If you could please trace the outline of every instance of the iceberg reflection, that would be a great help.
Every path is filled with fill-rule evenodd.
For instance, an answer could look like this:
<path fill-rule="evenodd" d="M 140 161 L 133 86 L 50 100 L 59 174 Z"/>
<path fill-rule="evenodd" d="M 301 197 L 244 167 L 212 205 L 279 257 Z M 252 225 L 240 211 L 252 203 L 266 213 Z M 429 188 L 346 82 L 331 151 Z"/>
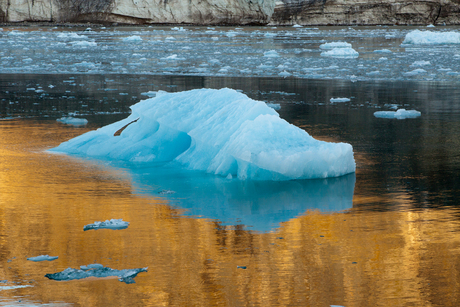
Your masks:
<path fill-rule="evenodd" d="M 354 173 L 334 178 L 307 180 L 281 181 L 266 181 L 227 179 L 222 177 L 195 171 L 188 170 L 168 164 L 164 166 L 145 168 L 130 168 L 129 172 L 133 183 L 134 193 L 144 195 L 164 198 L 168 200 L 170 205 L 180 209 L 186 209 L 184 215 L 195 216 L 218 220 L 224 225 L 243 225 L 252 230 L 263 232 L 267 232 L 277 228 L 280 224 L 298 216 L 309 210 L 318 210 L 324 212 L 334 212 L 348 209 L 352 207 L 355 179 Z"/>

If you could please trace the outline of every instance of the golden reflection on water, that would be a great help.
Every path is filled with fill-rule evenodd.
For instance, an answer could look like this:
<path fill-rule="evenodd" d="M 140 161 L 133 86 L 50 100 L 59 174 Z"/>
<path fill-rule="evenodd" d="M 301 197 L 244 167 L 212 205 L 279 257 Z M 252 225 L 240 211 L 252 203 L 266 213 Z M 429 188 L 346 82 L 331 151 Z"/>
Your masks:
<path fill-rule="evenodd" d="M 3 279 L 34 287 L 1 291 L 0 296 L 16 301 L 20 299 L 42 303 L 63 302 L 81 306 L 331 306 L 459 306 L 459 287 L 460 243 L 458 213 L 456 209 L 376 212 L 351 209 L 342 213 L 324 214 L 312 211 L 286 222 L 269 233 L 255 233 L 240 227 L 225 227 L 214 221 L 181 216 L 181 212 L 169 206 L 164 199 L 133 194 L 129 174 L 67 157 L 41 152 L 87 130 L 65 127 L 52 121 L 40 123 L 28 120 L 0 122 L 0 273 Z M 115 279 L 94 279 L 64 282 L 48 280 L 43 275 L 95 262 L 116 269 L 149 267 L 148 272 L 138 274 L 135 284 L 124 284 Z M 126 230 L 83 231 L 83 225 L 118 217 L 131 223 Z M 25 258 L 43 254 L 60 257 L 51 262 L 30 262 Z M 356 201 L 366 202 L 364 195 Z"/>

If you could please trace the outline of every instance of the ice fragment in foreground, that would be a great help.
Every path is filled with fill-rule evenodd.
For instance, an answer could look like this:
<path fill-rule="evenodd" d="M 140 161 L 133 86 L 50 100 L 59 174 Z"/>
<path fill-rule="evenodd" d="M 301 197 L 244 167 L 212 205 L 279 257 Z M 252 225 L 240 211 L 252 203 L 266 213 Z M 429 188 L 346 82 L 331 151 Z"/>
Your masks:
<path fill-rule="evenodd" d="M 39 256 L 27 258 L 27 260 L 36 262 L 45 261 L 52 261 L 58 259 L 58 256 L 41 255 Z"/>
<path fill-rule="evenodd" d="M 400 119 L 411 118 L 415 118 L 421 116 L 421 112 L 415 110 L 411 110 L 399 109 L 396 111 L 379 111 L 374 113 L 374 116 L 380 118 L 388 118 L 392 119 L 393 118 Z"/>
<path fill-rule="evenodd" d="M 89 225 L 84 226 L 84 231 L 90 230 L 93 229 L 95 230 L 100 229 L 109 229 L 118 230 L 125 229 L 129 226 L 129 222 L 126 222 L 121 219 L 110 219 L 112 220 L 107 220 L 103 222 L 101 222 L 97 221 L 92 224 L 87 224 Z"/>
<path fill-rule="evenodd" d="M 147 268 L 128 269 L 118 270 L 109 268 L 102 265 L 96 264 L 92 264 L 94 265 L 83 266 L 79 269 L 68 268 L 61 272 L 56 273 L 52 274 L 46 274 L 45 277 L 53 280 L 62 281 L 66 281 L 78 279 L 82 279 L 90 277 L 102 278 L 107 277 L 118 277 L 119 281 L 124 282 L 128 284 L 135 283 L 134 278 L 141 272 L 147 272 Z"/>
<path fill-rule="evenodd" d="M 432 44 L 460 44 L 460 33 L 456 32 L 441 32 L 425 31 L 415 30 L 408 33 L 404 39 L 403 44 L 415 44 L 419 45 Z"/>
<path fill-rule="evenodd" d="M 352 145 L 343 143 L 331 143 L 316 140 L 306 132 L 280 118 L 278 113 L 263 102 L 252 100 L 242 93 L 231 89 L 199 89 L 176 93 L 158 92 L 156 97 L 144 100 L 131 107 L 132 113 L 128 118 L 82 135 L 63 143 L 50 151 L 100 158 L 140 163 L 176 161 L 189 169 L 204 171 L 225 177 L 229 174 L 240 179 L 275 180 L 305 179 L 335 177 L 355 172 Z"/>

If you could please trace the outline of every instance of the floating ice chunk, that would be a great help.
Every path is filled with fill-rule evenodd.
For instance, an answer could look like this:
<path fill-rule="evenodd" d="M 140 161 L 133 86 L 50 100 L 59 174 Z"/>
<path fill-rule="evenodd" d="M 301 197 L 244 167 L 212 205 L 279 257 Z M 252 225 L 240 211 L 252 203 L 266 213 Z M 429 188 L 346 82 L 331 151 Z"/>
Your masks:
<path fill-rule="evenodd" d="M 379 111 L 374 113 L 374 116 L 378 118 L 387 118 L 394 119 L 392 118 L 400 119 L 411 118 L 415 118 L 421 116 L 421 112 L 415 110 L 411 110 L 399 109 L 396 111 Z"/>
<path fill-rule="evenodd" d="M 146 96 L 151 97 L 155 97 L 157 93 L 157 91 L 147 91 L 149 92 L 144 92 L 140 94 Z"/>
<path fill-rule="evenodd" d="M 124 282 L 128 284 L 135 283 L 134 278 L 141 272 L 147 272 L 147 268 L 128 269 L 118 270 L 109 268 L 102 265 L 96 264 L 85 266 L 81 266 L 85 269 L 78 269 L 68 268 L 61 272 L 56 273 L 52 274 L 47 274 L 44 276 L 52 280 L 63 281 L 67 281 L 86 278 L 91 277 L 101 278 L 110 277 L 118 277 L 119 281 Z"/>
<path fill-rule="evenodd" d="M 21 288 L 32 287 L 31 285 L 14 285 L 12 286 L 0 286 L 0 291 L 5 290 L 10 290 L 17 289 Z M 9 305 L 12 306 L 14 305 Z"/>
<path fill-rule="evenodd" d="M 176 55 L 178 54 L 173 54 L 167 57 L 161 59 L 165 60 L 185 60 L 185 58 L 181 58 Z"/>
<path fill-rule="evenodd" d="M 271 57 L 276 58 L 274 57 L 279 57 L 278 51 L 277 53 L 275 50 L 272 50 L 264 52 L 264 57 Z"/>
<path fill-rule="evenodd" d="M 63 117 L 55 120 L 64 124 L 72 125 L 77 126 L 82 126 L 87 124 L 89 120 L 82 118 L 67 117 Z"/>
<path fill-rule="evenodd" d="M 355 58 L 359 56 L 359 53 L 352 48 L 334 48 L 334 49 L 327 51 L 321 53 L 321 56 L 331 57 L 346 58 Z"/>
<path fill-rule="evenodd" d="M 62 32 L 57 35 L 58 38 L 73 39 L 87 39 L 88 37 L 84 35 L 80 35 L 74 32 Z"/>
<path fill-rule="evenodd" d="M 131 35 L 133 36 L 126 37 L 122 39 L 125 42 L 133 42 L 142 41 L 143 39 L 138 35 Z"/>
<path fill-rule="evenodd" d="M 380 61 L 386 61 L 389 59 L 385 57 L 381 57 L 377 60 Z"/>
<path fill-rule="evenodd" d="M 292 74 L 286 71 L 282 71 L 284 72 L 280 72 L 278 75 L 281 77 L 285 78 L 291 76 Z"/>
<path fill-rule="evenodd" d="M 296 24 L 292 26 L 295 28 L 301 28 L 304 26 Z"/>
<path fill-rule="evenodd" d="M 436 27 L 432 24 L 427 25 L 428 28 L 432 28 Z"/>
<path fill-rule="evenodd" d="M 73 41 L 69 43 L 72 44 L 73 47 L 80 47 L 84 48 L 89 47 L 96 47 L 97 45 L 97 43 L 96 42 L 88 41 Z"/>
<path fill-rule="evenodd" d="M 58 259 L 58 256 L 41 255 L 39 256 L 27 258 L 27 260 L 36 262 L 45 261 L 52 261 Z"/>
<path fill-rule="evenodd" d="M 403 44 L 414 44 L 418 45 L 433 44 L 460 44 L 460 33 L 456 32 L 439 32 L 425 31 L 415 30 L 408 33 L 404 39 Z"/>
<path fill-rule="evenodd" d="M 278 180 L 324 178 L 341 176 L 355 171 L 355 163 L 351 145 L 343 143 L 330 143 L 316 140 L 303 130 L 281 119 L 276 111 L 267 106 L 264 102 L 252 100 L 243 94 L 231 89 L 201 89 L 174 93 L 158 92 L 157 96 L 140 102 L 131 107 L 132 113 L 128 118 L 85 134 L 63 143 L 50 151 L 116 160 L 138 162 L 154 162 L 175 161 L 190 169 L 204 171 L 226 177 L 229 173 L 240 179 Z"/>
<path fill-rule="evenodd" d="M 170 29 L 174 31 L 179 31 L 184 32 L 182 31 L 187 31 L 187 29 L 185 29 L 182 27 L 174 27 Z"/>
<path fill-rule="evenodd" d="M 86 266 L 84 265 L 80 266 L 80 268 L 81 270 L 86 271 L 92 269 L 100 269 L 104 267 L 102 264 L 94 263 L 92 264 L 86 265 Z"/>
<path fill-rule="evenodd" d="M 81 70 L 86 70 L 95 69 L 96 67 L 97 66 L 93 63 L 84 61 L 83 62 L 77 63 L 74 64 L 74 66 Z"/>
<path fill-rule="evenodd" d="M 374 53 L 392 53 L 392 51 L 388 49 L 382 49 L 378 50 L 374 50 Z"/>
<path fill-rule="evenodd" d="M 331 43 L 326 43 L 322 44 L 319 46 L 321 49 L 325 49 L 329 50 L 337 48 L 352 48 L 352 44 L 345 42 L 329 42 Z"/>
<path fill-rule="evenodd" d="M 276 103 L 267 103 L 267 107 L 268 106 L 271 108 L 275 110 L 279 110 L 281 109 L 281 105 Z"/>
<path fill-rule="evenodd" d="M 335 103 L 337 102 L 339 103 L 352 101 L 348 98 L 331 98 L 330 101 L 331 103 Z"/>
<path fill-rule="evenodd" d="M 411 64 L 411 66 L 422 66 L 431 65 L 430 61 L 426 61 L 422 60 L 423 61 L 416 61 Z"/>
<path fill-rule="evenodd" d="M 420 69 L 416 69 L 412 71 L 403 73 L 403 75 L 408 76 L 415 76 L 421 74 L 423 74 L 427 72 L 426 70 L 419 68 Z"/>
<path fill-rule="evenodd" d="M 112 220 L 107 220 L 104 222 L 96 221 L 92 224 L 85 225 L 83 229 L 85 231 L 93 229 L 95 230 L 100 229 L 105 229 L 120 230 L 128 228 L 129 224 L 129 222 L 124 221 L 121 219 L 110 219 Z"/>

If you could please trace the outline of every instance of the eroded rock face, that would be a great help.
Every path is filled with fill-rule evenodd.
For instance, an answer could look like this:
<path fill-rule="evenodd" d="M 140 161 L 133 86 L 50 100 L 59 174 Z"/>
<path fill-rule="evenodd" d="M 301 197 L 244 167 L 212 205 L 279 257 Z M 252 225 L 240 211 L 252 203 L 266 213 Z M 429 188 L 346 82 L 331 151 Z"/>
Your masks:
<path fill-rule="evenodd" d="M 275 10 L 270 23 L 280 25 L 296 24 L 303 25 L 372 25 L 378 24 L 383 25 L 391 25 L 398 24 L 402 25 L 453 24 L 460 24 L 460 0 L 416 0 L 412 1 L 398 0 L 326 0 L 277 0 Z"/>
<path fill-rule="evenodd" d="M 275 5 L 273 0 L 215 0 L 80 0 L 0 0 L 0 22 L 42 21 L 65 22 L 113 22 L 133 24 L 165 23 L 178 24 L 204 24 L 209 25 L 216 24 L 239 24 L 243 25 L 254 24 L 267 24 L 274 10 Z"/>

